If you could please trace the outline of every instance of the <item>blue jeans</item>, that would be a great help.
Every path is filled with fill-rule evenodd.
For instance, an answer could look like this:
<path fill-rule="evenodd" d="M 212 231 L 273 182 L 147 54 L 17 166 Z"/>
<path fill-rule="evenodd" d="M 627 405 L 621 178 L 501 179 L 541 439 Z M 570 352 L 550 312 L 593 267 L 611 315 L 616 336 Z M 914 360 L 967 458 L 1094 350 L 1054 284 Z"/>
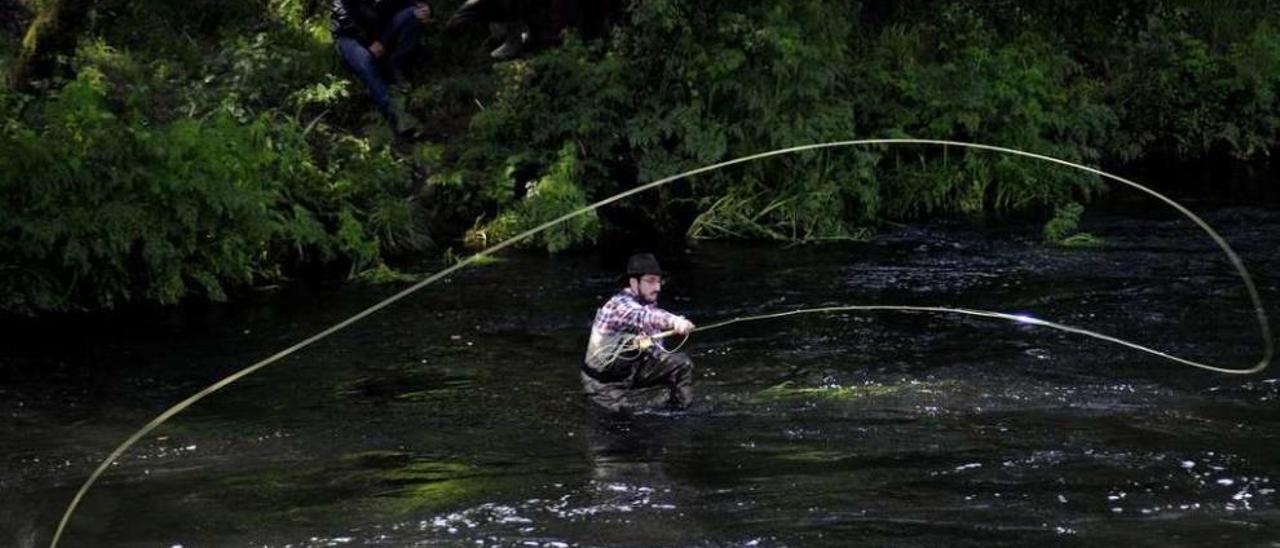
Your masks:
<path fill-rule="evenodd" d="M 402 10 L 394 15 L 389 25 L 381 31 L 378 40 L 388 52 L 383 59 L 376 59 L 366 46 L 362 45 L 357 39 L 349 37 L 337 37 L 335 45 L 345 64 L 353 70 L 364 85 L 368 88 L 373 102 L 381 114 L 389 121 L 395 119 L 391 107 L 389 87 L 381 71 L 384 68 L 396 75 L 403 75 L 408 63 L 418 46 L 423 27 L 411 7 Z"/>

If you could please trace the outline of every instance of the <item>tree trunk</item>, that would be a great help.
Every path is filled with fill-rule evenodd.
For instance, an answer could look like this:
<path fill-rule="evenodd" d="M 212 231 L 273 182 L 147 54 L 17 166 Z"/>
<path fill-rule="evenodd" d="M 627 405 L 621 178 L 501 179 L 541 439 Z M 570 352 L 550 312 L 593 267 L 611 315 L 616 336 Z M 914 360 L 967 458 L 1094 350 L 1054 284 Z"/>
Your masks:
<path fill-rule="evenodd" d="M 35 79 L 47 78 L 53 74 L 58 56 L 72 52 L 77 45 L 87 20 L 86 16 L 94 0 L 46 0 L 41 7 L 25 33 L 21 46 L 10 72 L 9 79 L 10 87 L 25 88 Z"/>

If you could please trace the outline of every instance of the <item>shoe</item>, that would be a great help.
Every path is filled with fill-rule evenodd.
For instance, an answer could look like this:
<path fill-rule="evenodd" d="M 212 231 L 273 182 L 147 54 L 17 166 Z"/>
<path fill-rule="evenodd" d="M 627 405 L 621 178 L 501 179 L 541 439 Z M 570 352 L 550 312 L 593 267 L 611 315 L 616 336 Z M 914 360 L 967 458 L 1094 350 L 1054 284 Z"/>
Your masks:
<path fill-rule="evenodd" d="M 505 61 L 515 58 L 521 54 L 524 49 L 527 33 L 520 31 L 512 26 L 508 26 L 505 41 L 501 46 L 493 50 L 490 54 L 491 58 L 500 61 Z"/>

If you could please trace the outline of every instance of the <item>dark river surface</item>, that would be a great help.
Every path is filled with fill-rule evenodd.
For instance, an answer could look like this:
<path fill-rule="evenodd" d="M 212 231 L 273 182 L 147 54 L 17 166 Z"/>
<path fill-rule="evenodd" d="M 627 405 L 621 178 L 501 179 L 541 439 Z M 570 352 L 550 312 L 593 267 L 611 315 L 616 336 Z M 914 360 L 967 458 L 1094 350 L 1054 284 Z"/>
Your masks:
<path fill-rule="evenodd" d="M 1280 539 L 1280 370 L 1240 378 L 1202 371 L 1096 340 L 1033 326 L 969 317 L 885 312 L 802 317 L 747 323 L 695 334 L 685 347 L 695 360 L 698 401 L 690 413 L 611 418 L 595 413 L 581 394 L 578 370 L 593 312 L 614 290 L 620 259 L 525 252 L 457 275 L 202 401 L 140 442 L 88 494 L 65 534 L 62 546 L 186 547 L 221 546 L 791 546 L 1048 545 L 1275 546 Z M 1049 248 L 1040 242 L 1039 223 L 930 222 L 888 230 L 871 242 L 802 247 L 710 243 L 662 260 L 674 276 L 661 303 L 701 324 L 751 314 L 847 304 L 939 305 L 1028 314 L 1125 338 L 1185 357 L 1241 368 L 1255 364 L 1262 350 L 1251 306 L 1230 264 L 1192 224 L 1171 214 L 1092 213 L 1085 227 L 1107 242 L 1099 249 Z M 45 546 L 74 491 L 109 450 L 159 412 L 211 383 L 367 307 L 399 287 L 344 287 L 260 292 L 239 303 L 9 325 L 0 359 L 0 546 Z M 1251 267 L 1272 313 L 1280 313 L 1280 210 L 1215 207 L 1206 213 Z"/>

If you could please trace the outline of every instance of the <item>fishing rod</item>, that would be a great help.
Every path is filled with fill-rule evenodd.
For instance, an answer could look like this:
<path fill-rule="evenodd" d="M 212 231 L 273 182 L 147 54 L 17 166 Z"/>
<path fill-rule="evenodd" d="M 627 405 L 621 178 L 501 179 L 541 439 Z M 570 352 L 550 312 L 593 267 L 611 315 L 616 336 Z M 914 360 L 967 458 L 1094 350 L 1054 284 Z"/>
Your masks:
<path fill-rule="evenodd" d="M 1187 359 L 1142 345 L 1090 330 L 1037 318 L 1024 314 L 1015 314 L 973 309 L 929 306 L 889 305 L 844 305 L 801 309 L 732 318 L 703 326 L 699 326 L 689 331 L 675 348 L 668 350 L 660 342 L 678 334 L 674 329 L 650 335 L 621 335 L 615 343 L 600 350 L 605 364 L 620 360 L 628 361 L 638 358 L 644 352 L 650 349 L 665 353 L 673 353 L 679 350 L 694 332 L 703 332 L 735 324 L 803 315 L 885 311 L 913 313 L 955 314 L 1005 320 L 1026 325 L 1040 326 L 1064 332 L 1082 335 L 1119 345 L 1192 367 L 1225 374 L 1246 374 L 1248 370 L 1226 368 Z"/>

